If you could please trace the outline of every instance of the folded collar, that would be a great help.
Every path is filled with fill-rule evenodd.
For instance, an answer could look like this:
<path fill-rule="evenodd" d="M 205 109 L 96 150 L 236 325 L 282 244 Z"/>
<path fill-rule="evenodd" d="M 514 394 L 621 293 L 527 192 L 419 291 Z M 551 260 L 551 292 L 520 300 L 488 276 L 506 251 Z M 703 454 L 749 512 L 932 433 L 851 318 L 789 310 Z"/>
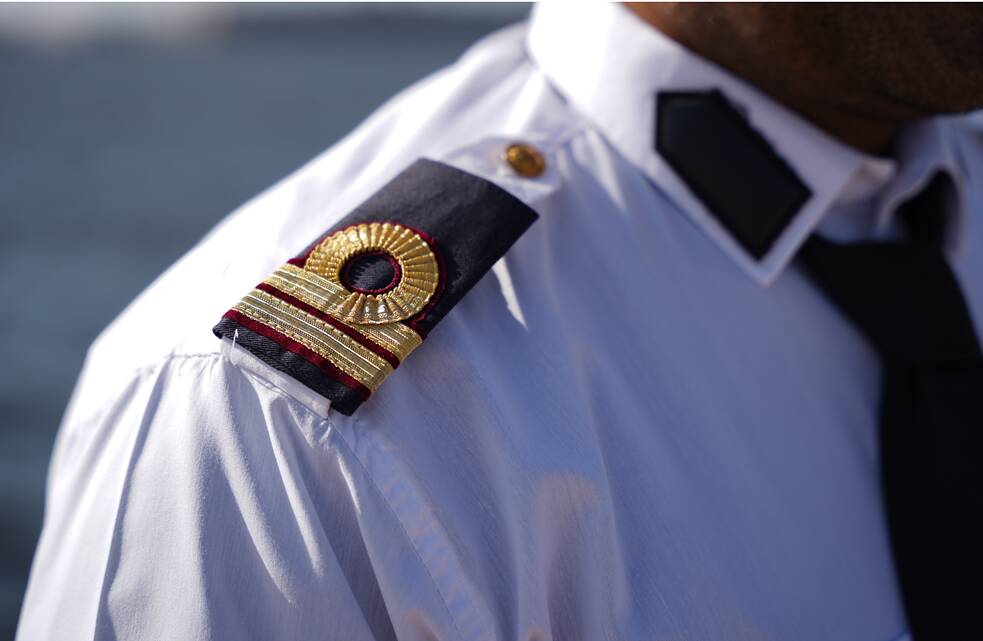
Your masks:
<path fill-rule="evenodd" d="M 648 25 L 620 4 L 544 2 L 534 9 L 527 40 L 531 57 L 556 88 L 603 133 L 612 145 L 671 198 L 736 264 L 763 286 L 771 283 L 783 270 L 858 173 L 877 160 L 838 141 L 739 78 L 691 52 Z M 701 92 L 720 90 L 795 172 L 811 193 L 764 255 L 756 259 L 727 230 L 656 151 L 655 136 L 656 95 L 662 92 Z M 899 147 L 897 176 L 877 199 L 882 229 L 888 227 L 895 206 L 923 186 L 937 170 L 944 169 L 953 174 L 957 188 L 962 184 L 940 121 L 932 120 L 912 128 Z"/>

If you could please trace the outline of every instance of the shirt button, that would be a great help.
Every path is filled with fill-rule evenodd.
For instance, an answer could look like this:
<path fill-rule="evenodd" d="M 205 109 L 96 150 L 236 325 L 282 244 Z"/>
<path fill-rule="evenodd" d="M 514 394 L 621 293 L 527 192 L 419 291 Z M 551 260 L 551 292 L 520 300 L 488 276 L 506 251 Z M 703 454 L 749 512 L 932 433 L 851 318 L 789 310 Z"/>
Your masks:
<path fill-rule="evenodd" d="M 513 143 L 506 148 L 504 158 L 509 165 L 518 175 L 529 178 L 534 178 L 540 176 L 545 169 L 546 163 L 542 154 L 534 147 L 525 143 Z"/>

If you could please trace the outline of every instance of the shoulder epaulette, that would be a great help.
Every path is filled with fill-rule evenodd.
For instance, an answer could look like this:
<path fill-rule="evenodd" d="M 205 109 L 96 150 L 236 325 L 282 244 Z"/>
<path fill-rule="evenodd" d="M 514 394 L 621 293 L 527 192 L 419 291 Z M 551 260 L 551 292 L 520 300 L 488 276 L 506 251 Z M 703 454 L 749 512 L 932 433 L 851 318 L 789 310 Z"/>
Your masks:
<path fill-rule="evenodd" d="M 215 335 L 231 339 L 267 364 L 291 376 L 330 400 L 332 408 L 348 416 L 361 405 L 510 247 L 537 218 L 535 212 L 518 199 L 491 182 L 439 162 L 419 159 L 338 223 L 300 255 L 289 260 L 235 304 L 214 328 Z"/>

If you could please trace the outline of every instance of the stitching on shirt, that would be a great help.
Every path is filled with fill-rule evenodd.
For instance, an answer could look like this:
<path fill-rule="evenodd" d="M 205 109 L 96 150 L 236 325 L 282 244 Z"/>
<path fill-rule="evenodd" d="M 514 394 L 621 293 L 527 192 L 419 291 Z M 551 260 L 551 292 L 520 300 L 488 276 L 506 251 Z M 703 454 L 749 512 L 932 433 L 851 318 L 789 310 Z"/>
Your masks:
<path fill-rule="evenodd" d="M 222 357 L 222 353 L 215 351 L 202 352 L 183 354 L 170 354 L 165 356 L 154 362 L 137 367 L 132 370 L 131 376 L 135 377 L 148 373 L 169 363 L 180 360 L 188 360 L 196 358 L 217 357 Z"/>
<path fill-rule="evenodd" d="M 267 380 L 255 373 L 230 363 L 234 367 L 246 376 L 267 389 L 277 394 L 279 398 L 296 406 L 317 419 L 318 423 L 329 423 L 329 427 L 333 428 L 328 419 L 313 409 L 309 407 L 297 399 L 286 390 Z"/>
<path fill-rule="evenodd" d="M 275 383 L 250 369 L 241 366 L 227 358 L 225 354 L 218 354 L 224 359 L 233 367 L 258 384 L 277 394 L 279 398 L 290 401 L 293 404 L 303 409 L 307 413 L 311 414 L 319 423 L 328 422 L 328 417 L 299 399 L 288 390 L 281 387 Z M 330 400 L 326 403 L 330 413 Z M 270 367 L 261 361 L 259 361 L 265 367 Z M 312 390 L 313 395 L 317 393 Z"/>
<path fill-rule="evenodd" d="M 198 358 L 215 357 L 221 357 L 220 352 L 198 352 L 200 353 L 177 354 L 170 354 L 148 364 L 137 366 L 130 370 L 125 379 L 121 379 L 120 384 L 114 387 L 112 391 L 107 391 L 100 396 L 103 406 L 118 401 L 120 397 L 119 391 L 140 378 L 151 374 L 170 363 Z M 70 422 L 74 424 L 70 431 L 75 431 L 79 429 L 78 425 L 86 421 L 82 419 L 92 418 L 92 414 L 90 413 L 82 417 L 76 417 Z M 86 362 L 79 377 L 79 381 L 89 378 L 88 371 L 88 362 Z"/>
<path fill-rule="evenodd" d="M 248 369 L 239 366 L 227 359 L 222 352 L 201 352 L 200 353 L 178 354 L 169 355 L 153 363 L 136 368 L 132 372 L 131 377 L 135 378 L 144 375 L 175 361 L 185 361 L 195 359 L 201 359 L 205 361 L 226 361 L 237 370 L 258 384 L 275 393 L 280 398 L 286 400 L 300 408 L 312 416 L 319 422 L 329 422 L 327 418 L 314 409 L 309 407 L 286 390 Z"/>
<path fill-rule="evenodd" d="M 200 359 L 204 361 L 228 361 L 231 366 L 258 384 L 275 393 L 278 397 L 302 409 L 316 419 L 318 423 L 329 422 L 329 427 L 333 427 L 328 419 L 296 398 L 288 391 L 263 378 L 257 374 L 230 361 L 220 352 L 199 352 L 201 353 L 177 354 L 168 355 L 153 363 L 138 367 L 131 372 L 130 378 L 137 378 L 150 373 L 170 363 L 177 361 L 186 361 L 194 359 Z"/>
<path fill-rule="evenodd" d="M 393 516 L 401 532 L 430 580 L 459 639 L 464 640 L 465 638 L 456 618 L 451 611 L 446 598 L 427 564 L 409 535 L 402 520 L 385 495 L 378 486 L 370 473 L 344 436 L 342 432 L 333 425 L 329 419 L 324 419 L 329 423 L 329 428 L 338 433 L 340 443 L 347 449 L 354 461 L 358 464 L 368 481 L 368 485 L 379 497 Z"/>

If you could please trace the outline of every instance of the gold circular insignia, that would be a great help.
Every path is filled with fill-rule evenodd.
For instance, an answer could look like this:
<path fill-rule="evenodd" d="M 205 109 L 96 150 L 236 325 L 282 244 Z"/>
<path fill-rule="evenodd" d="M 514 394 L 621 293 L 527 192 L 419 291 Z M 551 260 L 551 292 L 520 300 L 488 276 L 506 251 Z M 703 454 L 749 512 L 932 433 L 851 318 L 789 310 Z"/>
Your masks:
<path fill-rule="evenodd" d="M 437 290 L 440 274 L 437 260 L 429 245 L 419 233 L 396 223 L 364 223 L 337 231 L 325 239 L 312 252 L 303 267 L 325 278 L 336 285 L 336 292 L 325 311 L 338 319 L 355 324 L 383 324 L 407 319 L 419 313 Z M 369 293 L 365 291 L 354 291 L 344 283 L 342 274 L 351 259 L 368 254 L 382 254 L 393 259 L 398 266 L 392 284 L 381 293 Z"/>

